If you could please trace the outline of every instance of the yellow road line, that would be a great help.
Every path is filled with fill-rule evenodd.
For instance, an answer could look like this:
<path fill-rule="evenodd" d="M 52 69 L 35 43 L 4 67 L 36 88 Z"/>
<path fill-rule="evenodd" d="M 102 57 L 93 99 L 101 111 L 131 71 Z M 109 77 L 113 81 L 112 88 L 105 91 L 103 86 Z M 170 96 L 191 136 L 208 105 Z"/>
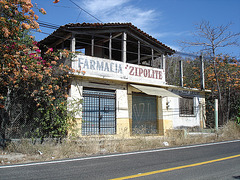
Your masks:
<path fill-rule="evenodd" d="M 198 163 L 191 164 L 187 165 L 181 166 L 170 168 L 154 171 L 144 173 L 128 176 L 112 179 L 113 180 L 122 180 L 134 178 L 145 176 L 151 175 L 159 173 L 171 171 L 185 168 L 198 166 L 211 163 L 222 161 L 235 158 L 238 157 L 240 157 L 240 154 L 232 156 L 231 156 L 218 159 L 207 161 L 202 162 Z"/>

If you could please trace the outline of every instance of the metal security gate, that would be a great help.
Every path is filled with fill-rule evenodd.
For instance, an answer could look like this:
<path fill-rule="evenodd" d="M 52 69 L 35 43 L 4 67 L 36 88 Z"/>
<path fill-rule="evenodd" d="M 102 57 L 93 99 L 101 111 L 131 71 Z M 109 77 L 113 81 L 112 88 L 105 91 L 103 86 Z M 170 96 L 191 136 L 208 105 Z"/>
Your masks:
<path fill-rule="evenodd" d="M 155 134 L 158 132 L 157 129 L 157 100 L 155 96 L 150 96 L 143 94 L 133 93 L 132 98 L 132 130 L 133 134 Z"/>
<path fill-rule="evenodd" d="M 84 89 L 83 92 L 83 98 L 82 123 L 82 135 L 98 135 L 115 134 L 116 132 L 116 96 L 115 91 L 102 90 L 98 89 Z"/>

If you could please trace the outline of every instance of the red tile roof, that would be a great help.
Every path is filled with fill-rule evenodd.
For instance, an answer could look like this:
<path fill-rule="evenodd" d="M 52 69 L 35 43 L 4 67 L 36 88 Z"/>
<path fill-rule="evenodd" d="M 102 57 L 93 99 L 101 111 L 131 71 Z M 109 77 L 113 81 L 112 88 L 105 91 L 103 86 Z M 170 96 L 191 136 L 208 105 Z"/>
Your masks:
<path fill-rule="evenodd" d="M 148 39 L 156 43 L 162 47 L 163 48 L 167 50 L 169 54 L 172 54 L 176 51 L 172 49 L 159 41 L 145 32 L 135 26 L 131 23 L 70 23 L 59 27 L 57 30 L 52 33 L 53 34 L 59 30 L 63 29 L 64 28 L 77 28 L 84 27 L 101 28 L 112 27 L 119 28 L 117 27 L 129 28 L 134 31 L 138 33 Z M 46 38 L 41 41 L 44 41 L 48 38 Z"/>

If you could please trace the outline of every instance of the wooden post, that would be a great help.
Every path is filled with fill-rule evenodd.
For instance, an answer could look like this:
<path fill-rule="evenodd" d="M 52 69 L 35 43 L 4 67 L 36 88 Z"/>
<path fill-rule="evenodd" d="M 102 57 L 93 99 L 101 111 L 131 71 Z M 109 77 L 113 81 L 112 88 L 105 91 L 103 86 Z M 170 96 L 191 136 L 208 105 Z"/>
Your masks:
<path fill-rule="evenodd" d="M 183 87 L 183 61 L 181 60 L 180 59 L 179 64 L 180 78 L 180 86 Z"/>
<path fill-rule="evenodd" d="M 141 62 L 140 63 L 141 57 L 141 53 L 140 55 L 141 52 L 140 51 L 141 45 L 139 40 L 138 43 L 138 66 Z"/>
<path fill-rule="evenodd" d="M 218 99 L 215 99 L 215 129 L 217 132 L 218 128 Z"/>
<path fill-rule="evenodd" d="M 76 40 L 75 35 L 76 34 L 72 33 L 71 38 L 70 47 L 70 51 L 75 52 L 76 44 Z"/>
<path fill-rule="evenodd" d="M 94 56 L 94 36 L 92 36 L 91 43 L 91 56 Z"/>
<path fill-rule="evenodd" d="M 201 89 L 204 90 L 205 90 L 205 83 L 204 70 L 204 64 L 203 57 L 201 54 L 200 58 L 201 66 L 200 70 L 201 76 L 200 75 L 201 79 Z"/>
<path fill-rule="evenodd" d="M 126 50 L 127 52 L 127 36 L 126 32 L 123 32 L 122 37 L 122 62 L 126 63 L 127 59 Z"/>
<path fill-rule="evenodd" d="M 112 34 L 110 32 L 109 43 L 109 59 L 112 59 Z"/>

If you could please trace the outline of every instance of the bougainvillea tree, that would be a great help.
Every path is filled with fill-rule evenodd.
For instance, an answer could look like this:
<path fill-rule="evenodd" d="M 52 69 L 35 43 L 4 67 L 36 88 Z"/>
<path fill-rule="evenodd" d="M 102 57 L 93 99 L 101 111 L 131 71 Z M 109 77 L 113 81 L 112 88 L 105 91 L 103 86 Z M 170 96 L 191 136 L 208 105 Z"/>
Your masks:
<path fill-rule="evenodd" d="M 45 10 L 36 6 L 34 7 L 30 0 L 0 0 L 0 73 L 0 138 L 7 138 L 8 128 L 15 128 L 15 131 L 20 130 L 16 127 L 11 127 L 18 122 L 24 122 L 26 128 L 29 135 L 42 138 L 47 137 L 61 137 L 65 135 L 69 127 L 72 123 L 69 121 L 73 120 L 67 112 L 67 95 L 69 74 L 71 68 L 59 62 L 59 52 L 66 58 L 69 54 L 67 51 L 55 52 L 50 47 L 45 53 L 41 52 L 33 37 L 28 32 L 32 29 L 39 30 L 38 17 L 34 11 L 39 10 L 42 14 L 46 14 Z M 52 3 L 58 3 L 59 0 L 56 0 Z"/>

